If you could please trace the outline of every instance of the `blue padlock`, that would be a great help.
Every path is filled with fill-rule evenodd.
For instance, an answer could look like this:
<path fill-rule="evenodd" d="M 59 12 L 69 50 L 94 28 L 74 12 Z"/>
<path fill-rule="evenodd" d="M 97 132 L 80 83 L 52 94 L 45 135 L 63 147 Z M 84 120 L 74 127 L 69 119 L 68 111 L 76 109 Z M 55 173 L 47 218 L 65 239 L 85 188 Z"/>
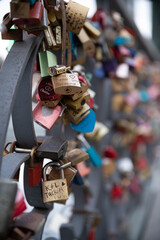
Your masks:
<path fill-rule="evenodd" d="M 94 148 L 95 147 L 90 146 L 90 145 L 82 134 L 79 134 L 77 137 L 85 147 L 86 148 L 86 152 L 88 153 L 90 158 L 89 159 L 93 165 L 93 166 L 97 167 L 101 165 L 102 163 L 102 161 L 100 157 Z"/>

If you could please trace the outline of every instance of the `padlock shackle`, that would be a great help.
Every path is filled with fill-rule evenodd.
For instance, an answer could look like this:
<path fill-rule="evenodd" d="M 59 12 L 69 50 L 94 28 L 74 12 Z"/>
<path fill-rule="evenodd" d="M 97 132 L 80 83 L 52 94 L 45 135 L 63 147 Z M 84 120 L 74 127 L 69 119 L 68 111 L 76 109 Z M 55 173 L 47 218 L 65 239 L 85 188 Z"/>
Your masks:
<path fill-rule="evenodd" d="M 31 151 L 30 156 L 30 167 L 33 168 L 34 166 L 34 155 L 36 151 L 39 146 L 34 146 Z"/>
<path fill-rule="evenodd" d="M 56 162 L 50 162 L 46 164 L 43 168 L 43 181 L 47 181 L 46 175 L 46 171 L 48 167 L 53 166 L 57 166 L 58 168 L 60 167 L 60 163 Z M 60 170 L 61 169 L 59 169 L 59 170 Z"/>

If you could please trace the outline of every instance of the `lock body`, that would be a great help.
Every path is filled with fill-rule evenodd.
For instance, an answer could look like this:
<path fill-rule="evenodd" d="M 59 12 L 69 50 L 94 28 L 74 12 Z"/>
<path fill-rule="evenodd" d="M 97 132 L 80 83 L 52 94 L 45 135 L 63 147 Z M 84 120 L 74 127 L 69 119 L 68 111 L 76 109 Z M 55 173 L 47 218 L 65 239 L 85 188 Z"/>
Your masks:
<path fill-rule="evenodd" d="M 52 162 L 53 163 L 49 163 L 44 167 L 43 172 L 42 192 L 43 197 L 43 201 L 44 203 L 48 202 L 63 201 L 67 200 L 68 198 L 68 194 L 67 181 L 64 177 L 64 173 L 63 169 L 60 169 L 60 166 L 60 165 L 61 164 Z M 49 181 L 47 180 L 46 171 L 48 167 L 58 167 L 58 168 L 60 171 L 61 176 L 61 179 L 51 180 Z"/>
<path fill-rule="evenodd" d="M 31 168 L 31 167 L 28 169 L 29 173 L 28 171 L 29 181 L 29 186 L 32 187 L 36 186 L 41 181 L 42 175 L 42 163 L 36 163 L 35 162 L 34 167 Z"/>

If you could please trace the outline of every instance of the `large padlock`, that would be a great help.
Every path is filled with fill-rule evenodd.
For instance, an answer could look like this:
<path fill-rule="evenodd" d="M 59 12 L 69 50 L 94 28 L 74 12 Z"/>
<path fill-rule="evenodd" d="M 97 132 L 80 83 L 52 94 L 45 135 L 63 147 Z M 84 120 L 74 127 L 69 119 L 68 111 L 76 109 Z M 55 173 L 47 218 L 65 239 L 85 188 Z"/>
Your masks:
<path fill-rule="evenodd" d="M 65 73 L 57 76 L 53 76 L 52 78 L 52 82 L 55 93 L 65 95 L 72 95 L 76 93 L 81 91 L 81 87 L 80 83 L 76 74 L 70 73 Z"/>
<path fill-rule="evenodd" d="M 63 140 L 60 138 L 56 137 L 56 138 L 52 136 L 46 136 L 43 142 L 39 147 L 36 152 L 36 155 L 39 157 L 44 158 L 48 158 L 54 160 L 64 159 L 63 158 L 66 153 L 67 149 L 67 141 Z"/>
<path fill-rule="evenodd" d="M 28 172 L 29 180 L 29 186 L 32 187 L 36 186 L 41 180 L 42 176 L 42 162 L 35 162 L 35 151 L 37 150 L 38 146 L 36 146 L 32 148 L 30 160 L 30 167 L 28 168 L 29 174 Z"/>
<path fill-rule="evenodd" d="M 29 17 L 27 18 L 24 17 L 20 18 L 13 18 L 13 23 L 18 26 L 24 25 L 26 26 L 30 25 L 31 26 L 35 24 L 40 24 L 41 22 L 43 11 L 43 6 L 41 2 L 36 1 L 32 7 L 30 9 Z"/>
<path fill-rule="evenodd" d="M 44 203 L 48 202 L 63 201 L 68 199 L 68 193 L 67 182 L 65 178 L 64 177 L 64 173 L 63 168 L 60 169 L 60 164 L 58 163 L 52 162 L 47 164 L 46 164 L 43 169 L 43 178 L 42 187 L 43 201 Z M 61 175 L 61 179 L 52 180 L 48 181 L 47 179 L 46 172 L 49 166 L 50 167 L 54 168 L 55 167 L 59 168 L 60 170 Z"/>

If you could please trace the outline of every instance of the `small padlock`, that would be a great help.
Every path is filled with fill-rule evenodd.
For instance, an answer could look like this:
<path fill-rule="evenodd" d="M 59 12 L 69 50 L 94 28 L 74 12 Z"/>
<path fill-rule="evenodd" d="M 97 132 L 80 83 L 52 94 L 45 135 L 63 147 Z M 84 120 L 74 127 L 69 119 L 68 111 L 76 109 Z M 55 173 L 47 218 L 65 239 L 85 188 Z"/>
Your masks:
<path fill-rule="evenodd" d="M 74 124 L 77 124 L 87 116 L 90 112 L 90 106 L 89 108 L 88 104 L 84 104 L 82 108 L 83 109 L 77 110 L 72 109 L 74 108 L 70 108 L 68 107 L 66 111 L 67 112 L 70 119 Z"/>
<path fill-rule="evenodd" d="M 71 166 L 71 163 L 69 162 L 65 164 L 63 160 L 62 162 L 61 159 L 59 162 L 61 166 L 64 170 L 64 175 L 66 179 L 68 187 L 69 185 L 70 187 L 70 185 L 74 178 L 77 172 L 77 170 Z M 60 178 L 60 171 L 58 169 L 52 168 L 51 172 L 49 173 L 48 180 L 55 180 Z"/>
<path fill-rule="evenodd" d="M 66 66 L 62 65 L 56 65 L 51 67 L 50 68 L 49 66 L 47 70 L 50 76 L 54 76 L 62 74 L 67 72 L 68 68 Z"/>
<path fill-rule="evenodd" d="M 18 26 L 25 25 L 25 26 L 29 25 L 40 24 L 41 22 L 43 10 L 43 6 L 41 2 L 36 1 L 32 7 L 30 9 L 29 17 L 27 18 L 23 17 L 17 18 L 13 18 L 13 23 Z M 27 4 L 29 4 L 28 2 Z"/>
<path fill-rule="evenodd" d="M 30 160 L 30 167 L 28 169 L 29 173 L 28 171 L 29 181 L 29 186 L 32 187 L 36 186 L 41 180 L 42 176 L 42 162 L 36 162 L 35 164 L 34 160 L 35 156 L 35 151 L 37 150 L 38 146 L 36 146 L 32 148 Z"/>
<path fill-rule="evenodd" d="M 92 56 L 95 54 L 95 46 L 93 42 L 89 37 L 84 29 L 83 27 L 78 35 L 78 37 L 81 42 L 83 46 L 83 48 L 87 55 Z"/>
<path fill-rule="evenodd" d="M 47 107 L 42 105 L 39 101 L 35 107 L 32 112 L 33 114 L 33 118 L 35 122 L 36 122 L 43 127 L 49 130 L 51 129 L 51 128 L 55 123 L 60 115 L 62 108 L 60 105 L 58 105 L 53 109 Z"/>
<path fill-rule="evenodd" d="M 74 166 L 79 163 L 88 159 L 89 159 L 89 157 L 88 153 L 87 153 L 81 149 L 77 148 L 74 149 L 66 153 L 64 157 L 64 161 L 71 162 L 71 165 Z"/>
<path fill-rule="evenodd" d="M 58 163 L 52 162 L 47 164 L 46 164 L 43 169 L 43 178 L 42 187 L 43 201 L 44 203 L 48 202 L 63 201 L 68 199 L 68 193 L 67 182 L 65 178 L 64 177 L 64 172 L 63 168 L 60 169 L 60 164 Z M 48 167 L 52 167 L 52 168 L 56 167 L 59 168 L 61 173 L 61 179 L 51 180 L 49 181 L 47 180 L 46 171 Z"/>
<path fill-rule="evenodd" d="M 67 26 L 67 30 L 76 34 L 80 34 L 79 33 L 85 22 L 89 8 L 86 7 L 82 5 L 72 1 L 71 1 L 67 4 L 66 13 L 66 18 Z"/>
<path fill-rule="evenodd" d="M 56 44 L 57 46 L 61 46 L 62 42 L 61 31 L 61 26 L 56 26 L 55 32 L 56 34 Z"/>
<path fill-rule="evenodd" d="M 88 33 L 90 37 L 96 40 L 100 37 L 101 33 L 96 27 L 94 27 L 92 23 L 88 21 L 85 21 L 84 26 L 85 29 L 87 33 Z"/>
<path fill-rule="evenodd" d="M 35 155 L 41 158 L 48 158 L 54 160 L 64 159 L 63 158 L 66 153 L 67 149 L 67 141 L 64 140 L 60 138 L 56 137 L 56 138 L 52 136 L 46 136 L 44 140 L 37 150 Z"/>
<path fill-rule="evenodd" d="M 30 6 L 28 2 L 24 2 L 12 0 L 10 3 L 11 16 L 12 20 L 14 18 L 29 18 L 30 12 Z"/>
<path fill-rule="evenodd" d="M 81 97 L 74 101 L 67 97 L 64 98 L 65 103 L 74 109 L 77 110 L 81 109 L 86 102 L 87 104 L 90 98 L 90 94 L 86 92 L 81 96 Z"/>
<path fill-rule="evenodd" d="M 65 95 L 72 95 L 76 93 L 81 91 L 81 86 L 77 76 L 74 74 L 69 73 L 65 73 L 57 76 L 53 76 L 52 78 L 52 82 L 55 93 Z"/>
<path fill-rule="evenodd" d="M 40 100 L 43 101 L 47 101 L 56 100 L 60 98 L 61 96 L 60 94 L 56 94 L 54 91 L 51 80 L 51 77 L 46 77 L 42 78 L 39 84 L 37 89 L 39 96 Z"/>
<path fill-rule="evenodd" d="M 45 50 L 43 51 L 42 51 L 38 53 L 39 57 L 40 67 L 41 72 L 41 76 L 44 77 L 49 76 L 49 73 L 47 71 L 48 67 L 51 67 L 57 64 L 57 59 L 56 55 L 49 51 Z"/>

